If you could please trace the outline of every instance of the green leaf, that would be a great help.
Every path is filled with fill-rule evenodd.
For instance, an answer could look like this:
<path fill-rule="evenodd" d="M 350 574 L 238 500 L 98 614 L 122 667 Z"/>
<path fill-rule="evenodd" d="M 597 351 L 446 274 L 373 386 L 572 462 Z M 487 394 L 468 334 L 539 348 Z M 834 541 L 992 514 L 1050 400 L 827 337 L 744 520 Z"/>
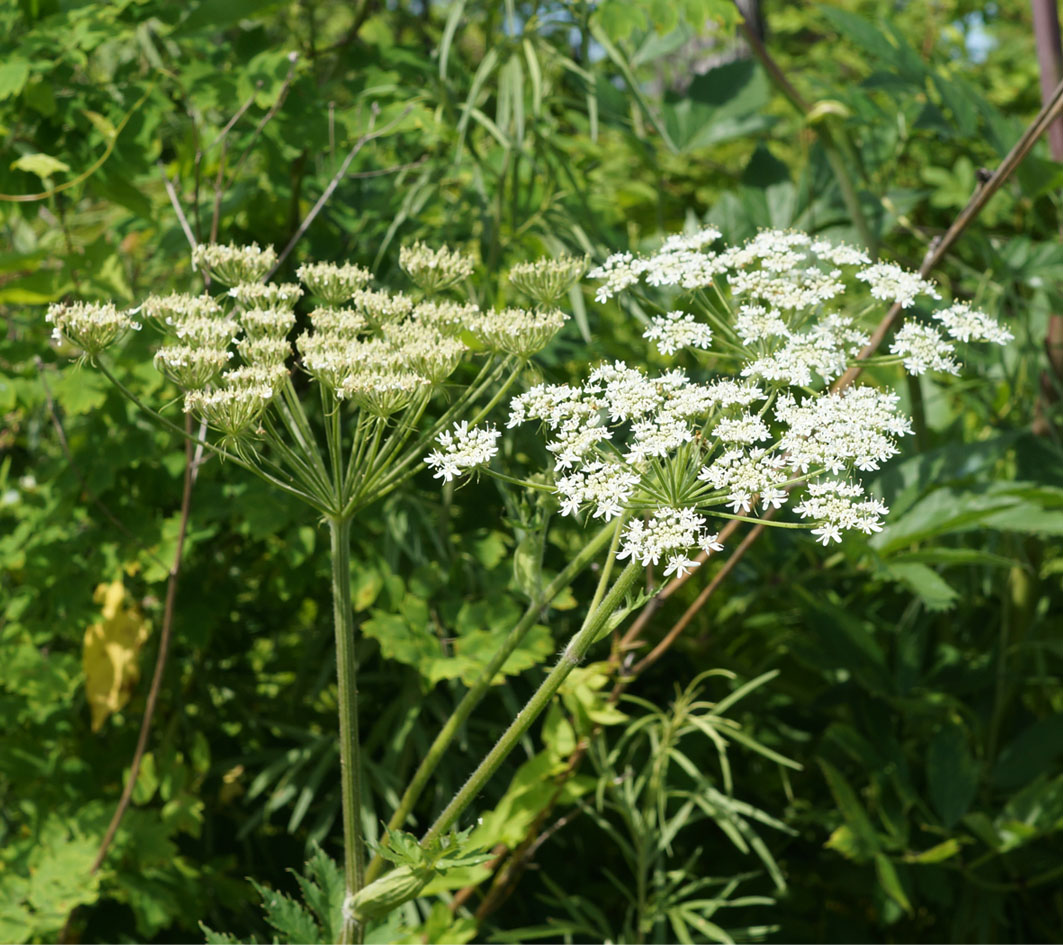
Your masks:
<path fill-rule="evenodd" d="M 11 169 L 24 171 L 35 174 L 46 182 L 56 173 L 65 173 L 71 169 L 65 162 L 43 153 L 24 154 L 10 164 Z"/>
<path fill-rule="evenodd" d="M 909 914 L 912 910 L 911 904 L 902 886 L 894 864 L 885 853 L 878 853 L 874 858 L 876 872 L 883 887 L 889 896 L 901 906 Z"/>
<path fill-rule="evenodd" d="M 300 943 L 317 943 L 323 941 L 321 931 L 311 914 L 300 904 L 284 894 L 264 886 L 251 879 L 251 884 L 260 895 L 267 922 L 282 935 L 282 941 L 296 945 Z"/>
<path fill-rule="evenodd" d="M 920 853 L 910 853 L 905 856 L 905 862 L 928 865 L 943 862 L 958 854 L 962 847 L 961 841 L 956 838 L 951 838 Z"/>
<path fill-rule="evenodd" d="M 337 940 L 342 920 L 342 906 L 345 893 L 345 885 L 343 872 L 333 860 L 319 848 L 315 846 L 314 852 L 305 865 L 304 876 L 292 871 L 302 891 L 304 901 L 318 919 L 324 942 L 332 942 Z"/>
<path fill-rule="evenodd" d="M 845 840 L 847 853 L 853 860 L 862 861 L 880 853 L 882 847 L 880 838 L 852 787 L 840 772 L 824 759 L 819 759 L 819 763 L 835 801 L 851 832 L 851 837 Z"/>
<path fill-rule="evenodd" d="M 1014 788 L 1027 784 L 1043 772 L 1053 769 L 1063 751 L 1063 713 L 1037 720 L 1000 751 L 993 768 L 992 783 L 1002 788 Z"/>
<path fill-rule="evenodd" d="M 240 945 L 241 940 L 228 933 L 216 932 L 200 921 L 199 926 L 204 934 L 206 945 Z"/>
<path fill-rule="evenodd" d="M 885 567 L 884 573 L 891 580 L 904 585 L 918 596 L 929 611 L 936 612 L 951 610 L 959 596 L 957 591 L 932 569 L 924 564 L 912 561 L 907 562 L 893 561 Z"/>
<path fill-rule="evenodd" d="M 960 821 L 968 810 L 977 790 L 979 777 L 978 764 L 969 752 L 966 734 L 960 726 L 950 725 L 938 731 L 931 741 L 927 755 L 927 776 L 929 797 L 944 826 L 950 829 Z"/>
<path fill-rule="evenodd" d="M 27 81 L 30 73 L 30 63 L 20 56 L 8 56 L 3 63 L 0 63 L 0 101 L 16 96 L 21 92 Z"/>

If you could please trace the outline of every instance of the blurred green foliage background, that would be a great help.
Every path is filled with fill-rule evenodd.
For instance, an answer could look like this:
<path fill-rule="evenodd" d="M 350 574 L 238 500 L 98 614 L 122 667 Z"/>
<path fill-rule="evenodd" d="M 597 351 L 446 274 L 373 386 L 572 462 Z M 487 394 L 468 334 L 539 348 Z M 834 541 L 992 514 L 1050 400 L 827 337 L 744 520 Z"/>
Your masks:
<path fill-rule="evenodd" d="M 290 894 L 315 844 L 337 853 L 339 793 L 326 540 L 301 509 L 236 472 L 206 462 L 196 483 L 170 656 L 149 752 L 115 843 L 99 872 L 89 872 L 130 763 L 152 668 L 180 498 L 183 446 L 50 344 L 44 305 L 73 296 L 135 304 L 152 292 L 199 290 L 168 183 L 196 239 L 287 245 L 361 136 L 394 120 L 392 130 L 361 148 L 287 262 L 351 259 L 392 282 L 400 244 L 418 239 L 470 249 L 483 263 L 471 290 L 481 304 L 506 301 L 505 267 L 541 254 L 645 249 L 686 224 L 714 222 L 734 241 L 767 226 L 792 226 L 858 243 L 861 234 L 822 141 L 829 127 L 881 254 L 914 268 L 1041 106 L 1033 29 L 1024 0 L 760 4 L 766 47 L 814 112 L 796 112 L 749 50 L 729 0 L 504 2 L 21 0 L 0 7 L 0 316 L 0 941 L 184 941 L 201 938 L 199 923 L 270 941 L 249 877 Z M 617 659 L 585 667 L 483 798 L 483 835 L 498 857 L 405 909 L 413 933 L 378 928 L 375 940 L 446 941 L 1056 941 L 1063 926 L 1063 546 L 1063 457 L 1056 377 L 1042 347 L 1051 313 L 1063 312 L 1062 171 L 1042 142 L 935 273 L 948 292 L 998 314 L 1018 338 L 1005 352 L 973 357 L 963 377 L 901 390 L 923 414 L 920 435 L 875 481 L 893 511 L 883 533 L 823 557 L 788 532 L 763 537 L 665 655 L 612 705 Z M 546 571 L 558 572 L 580 536 L 486 482 L 441 492 L 427 475 L 362 518 L 355 567 L 371 833 L 389 814 L 405 781 L 472 674 L 523 607 L 522 543 L 541 540 Z M 589 587 L 578 585 L 518 652 L 416 812 L 423 827 L 530 692 Z M 638 307 L 597 306 L 586 287 L 571 295 L 572 321 L 541 362 L 551 380 L 573 377 L 589 357 L 646 360 Z M 150 367 L 147 340 L 134 337 L 116 359 L 130 385 L 159 403 L 177 395 Z M 644 640 L 657 642 L 720 566 L 710 565 L 654 615 Z M 126 669 L 92 647 L 93 637 L 115 642 Z"/>

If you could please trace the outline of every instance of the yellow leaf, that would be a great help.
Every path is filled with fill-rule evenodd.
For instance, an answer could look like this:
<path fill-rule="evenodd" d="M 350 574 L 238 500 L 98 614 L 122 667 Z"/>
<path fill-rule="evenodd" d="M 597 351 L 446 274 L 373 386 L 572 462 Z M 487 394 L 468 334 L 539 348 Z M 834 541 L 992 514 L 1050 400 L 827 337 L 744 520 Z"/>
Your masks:
<path fill-rule="evenodd" d="M 128 604 L 125 587 L 121 580 L 108 584 L 100 584 L 95 591 L 94 600 L 101 605 L 102 620 L 90 626 L 85 633 L 83 647 L 83 664 L 86 692 L 92 715 L 92 731 L 98 731 L 109 716 L 120 709 L 127 703 L 140 675 L 137 659 L 139 652 L 150 633 L 150 625 L 133 602 Z"/>

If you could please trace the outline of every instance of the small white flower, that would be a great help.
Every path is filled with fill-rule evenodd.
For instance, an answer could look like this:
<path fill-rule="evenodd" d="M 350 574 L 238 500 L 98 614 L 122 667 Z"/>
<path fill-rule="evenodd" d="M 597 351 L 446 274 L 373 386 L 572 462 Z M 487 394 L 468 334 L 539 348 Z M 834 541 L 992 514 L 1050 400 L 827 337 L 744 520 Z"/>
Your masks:
<path fill-rule="evenodd" d="M 442 478 L 444 482 L 448 482 L 478 466 L 486 463 L 499 452 L 496 443 L 501 431 L 489 426 L 470 429 L 468 421 L 460 421 L 450 430 L 442 432 L 436 439 L 441 448 L 434 451 L 423 461 L 430 467 L 435 469 L 434 478 Z"/>
<path fill-rule="evenodd" d="M 696 322 L 693 315 L 677 311 L 670 311 L 664 316 L 655 316 L 651 319 L 650 326 L 643 334 L 644 338 L 654 341 L 661 354 L 671 356 L 684 347 L 692 347 L 707 350 L 711 347 L 713 333 L 709 326 Z"/>
<path fill-rule="evenodd" d="M 959 374 L 959 365 L 952 356 L 954 352 L 953 346 L 943 338 L 939 331 L 931 326 L 908 321 L 898 330 L 890 346 L 890 352 L 901 356 L 904 367 L 911 375 L 920 375 L 929 371 L 940 371 L 952 374 Z"/>

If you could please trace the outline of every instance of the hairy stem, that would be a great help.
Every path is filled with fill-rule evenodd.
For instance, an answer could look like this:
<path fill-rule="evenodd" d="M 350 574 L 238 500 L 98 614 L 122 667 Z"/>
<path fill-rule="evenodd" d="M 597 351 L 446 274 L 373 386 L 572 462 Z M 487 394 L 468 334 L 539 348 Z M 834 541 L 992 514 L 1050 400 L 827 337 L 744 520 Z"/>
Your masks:
<path fill-rule="evenodd" d="M 428 782 L 460 728 L 474 709 L 483 699 L 496 675 L 540 617 L 544 607 L 548 606 L 595 557 L 610 539 L 614 527 L 608 526 L 601 529 L 579 553 L 541 592 L 529 605 L 521 619 L 512 629 L 474 684 L 461 700 L 436 737 L 407 787 L 396 810 L 387 825 L 388 831 L 401 828 L 422 794 Z M 373 856 L 367 871 L 367 881 L 371 882 L 379 875 L 385 864 L 381 857 Z"/>
<path fill-rule="evenodd" d="M 361 821 L 361 767 L 358 714 L 357 663 L 355 648 L 355 629 L 350 590 L 350 564 L 349 551 L 351 522 L 349 518 L 329 518 L 331 545 L 332 579 L 338 686 L 342 803 L 346 896 L 349 901 L 365 884 L 365 875 Z M 347 945 L 361 941 L 361 927 L 344 910 L 341 942 Z"/>

